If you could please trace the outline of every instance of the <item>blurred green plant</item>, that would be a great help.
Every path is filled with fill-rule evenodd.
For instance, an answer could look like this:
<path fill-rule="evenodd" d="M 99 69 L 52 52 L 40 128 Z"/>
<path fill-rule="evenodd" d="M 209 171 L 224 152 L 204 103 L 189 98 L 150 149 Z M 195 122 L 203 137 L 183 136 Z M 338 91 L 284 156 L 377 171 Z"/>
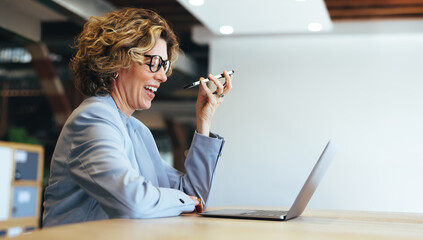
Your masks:
<path fill-rule="evenodd" d="M 8 131 L 8 141 L 13 142 L 23 143 L 34 144 L 38 144 L 38 143 L 37 139 L 29 135 L 26 129 L 22 127 L 10 127 Z"/>

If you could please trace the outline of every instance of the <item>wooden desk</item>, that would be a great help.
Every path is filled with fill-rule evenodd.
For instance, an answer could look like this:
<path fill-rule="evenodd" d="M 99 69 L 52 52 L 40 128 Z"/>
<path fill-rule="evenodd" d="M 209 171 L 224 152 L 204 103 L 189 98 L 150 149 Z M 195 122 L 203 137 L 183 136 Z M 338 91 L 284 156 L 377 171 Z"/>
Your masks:
<path fill-rule="evenodd" d="M 419 239 L 423 239 L 423 214 L 387 213 L 358 212 L 352 211 L 315 210 L 307 210 L 301 217 L 285 222 L 250 220 L 208 218 L 190 214 L 177 217 L 156 219 L 116 219 L 74 224 L 37 230 L 27 235 L 23 235 L 13 239 L 47 240 L 52 239 L 73 239 L 81 240 L 90 239 L 114 240 L 143 239 L 179 239 L 186 240 L 193 239 L 197 240 L 218 239 L 240 239 L 245 240 L 252 239 L 256 240 L 273 239 L 348 239 Z"/>

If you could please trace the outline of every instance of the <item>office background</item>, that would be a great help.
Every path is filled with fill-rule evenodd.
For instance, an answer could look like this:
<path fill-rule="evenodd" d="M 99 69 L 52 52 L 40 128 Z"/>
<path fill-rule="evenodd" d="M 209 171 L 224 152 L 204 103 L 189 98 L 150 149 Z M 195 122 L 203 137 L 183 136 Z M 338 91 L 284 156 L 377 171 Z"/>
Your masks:
<path fill-rule="evenodd" d="M 291 204 L 326 143 L 331 138 L 339 145 L 339 153 L 310 203 L 311 208 L 348 209 L 380 211 L 423 212 L 423 192 L 418 188 L 422 180 L 423 160 L 422 67 L 423 37 L 423 0 L 361 1 L 335 0 L 291 1 L 306 6 L 313 3 L 311 10 L 290 15 L 297 16 L 309 16 L 320 10 L 323 14 L 323 32 L 289 31 L 283 33 L 237 34 L 226 36 L 210 32 L 203 15 L 183 7 L 189 1 L 155 0 L 0 0 L 0 141 L 35 143 L 43 146 L 45 150 L 44 185 L 47 180 L 50 160 L 61 126 L 69 113 L 83 98 L 74 88 L 68 62 L 74 51 L 70 46 L 88 16 L 101 14 L 117 8 L 133 6 L 154 9 L 171 22 L 180 39 L 184 53 L 175 65 L 174 75 L 160 88 L 151 110 L 134 113 L 152 130 L 164 159 L 183 171 L 183 160 L 195 126 L 195 109 L 196 89 L 182 90 L 183 86 L 210 72 L 216 74 L 225 69 L 235 69 L 234 88 L 216 114 L 212 130 L 223 135 L 227 141 L 222 158 L 218 166 L 209 206 L 234 205 L 259 205 L 287 207 Z M 250 10 L 258 1 L 241 1 L 245 6 L 225 9 Z M 42 73 L 50 73 L 53 85 L 47 85 Z M 284 21 L 288 27 L 298 24 L 298 20 Z M 43 60 L 46 68 L 35 64 L 33 60 Z M 222 18 L 213 16 L 207 20 L 214 22 Z M 251 20 L 258 15 L 247 15 Z M 276 4 L 282 1 L 268 0 Z M 77 4 L 72 8 L 69 3 Z"/>

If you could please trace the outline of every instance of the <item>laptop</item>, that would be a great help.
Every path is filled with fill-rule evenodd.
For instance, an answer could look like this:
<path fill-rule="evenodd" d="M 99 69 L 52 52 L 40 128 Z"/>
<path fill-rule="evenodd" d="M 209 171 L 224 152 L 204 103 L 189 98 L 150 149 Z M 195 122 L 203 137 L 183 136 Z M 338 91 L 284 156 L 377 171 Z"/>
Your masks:
<path fill-rule="evenodd" d="M 232 209 L 228 209 L 209 211 L 202 212 L 198 214 L 205 217 L 239 218 L 268 220 L 276 220 L 283 221 L 295 218 L 301 215 L 316 189 L 328 168 L 336 152 L 336 145 L 331 141 L 329 141 L 311 172 L 289 211 L 260 210 Z"/>

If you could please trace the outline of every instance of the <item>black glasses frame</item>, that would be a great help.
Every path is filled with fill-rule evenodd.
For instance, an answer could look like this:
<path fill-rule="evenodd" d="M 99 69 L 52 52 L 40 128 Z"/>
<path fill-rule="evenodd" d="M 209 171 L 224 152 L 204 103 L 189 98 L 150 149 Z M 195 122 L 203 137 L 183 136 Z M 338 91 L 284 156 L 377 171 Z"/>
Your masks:
<path fill-rule="evenodd" d="M 158 72 L 162 66 L 166 75 L 170 68 L 171 62 L 170 60 L 163 60 L 161 56 L 159 55 L 143 55 L 150 58 L 150 62 L 145 64 L 148 65 L 151 72 L 155 73 Z M 152 68 L 153 66 L 153 60 L 155 57 L 159 57 L 159 64 L 156 70 L 154 72 Z"/>

